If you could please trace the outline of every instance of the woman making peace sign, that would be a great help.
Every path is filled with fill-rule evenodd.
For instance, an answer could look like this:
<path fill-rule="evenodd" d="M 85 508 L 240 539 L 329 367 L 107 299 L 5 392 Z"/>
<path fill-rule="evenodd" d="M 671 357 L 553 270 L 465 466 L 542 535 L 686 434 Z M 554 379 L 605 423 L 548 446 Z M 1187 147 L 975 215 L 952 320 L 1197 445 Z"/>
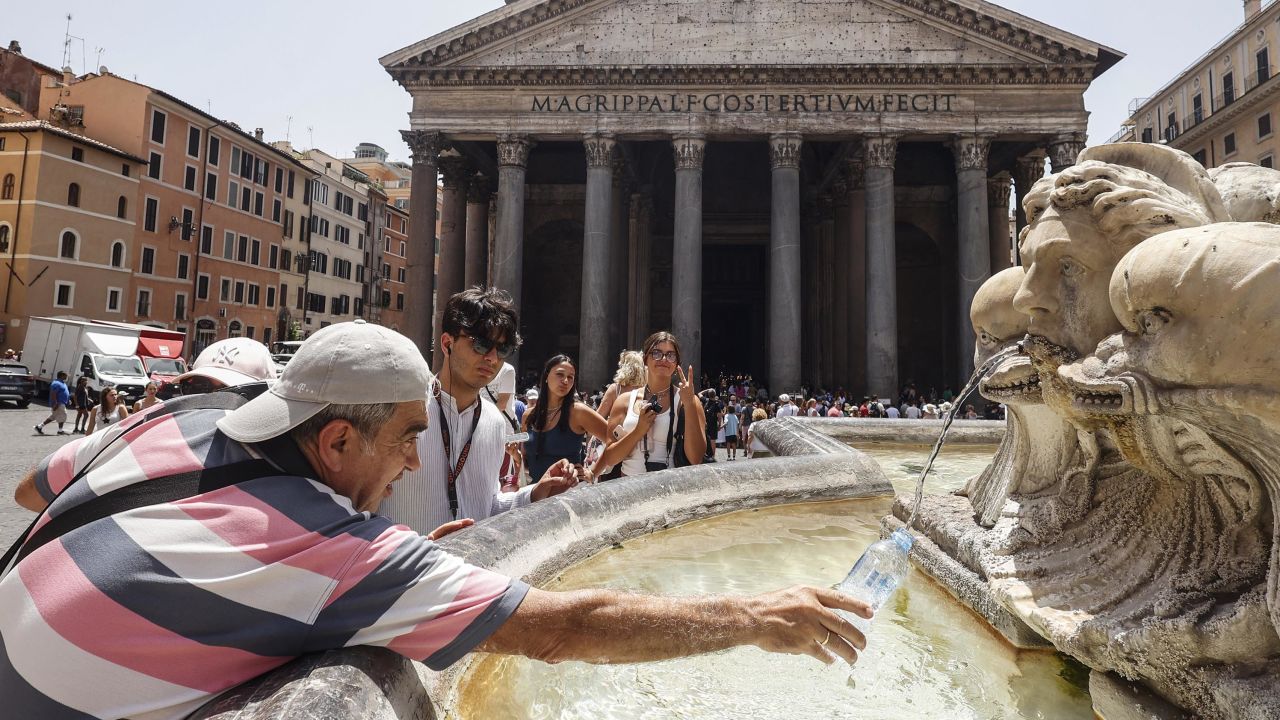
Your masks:
<path fill-rule="evenodd" d="M 596 466 L 603 467 L 621 462 L 623 476 L 639 475 L 651 470 L 659 470 L 684 464 L 675 462 L 676 441 L 683 434 L 683 454 L 689 464 L 700 464 L 706 450 L 705 416 L 693 386 L 694 368 L 690 366 L 687 373 L 679 367 L 680 355 L 678 340 L 670 332 L 657 332 L 644 342 L 643 352 L 647 385 L 623 396 L 627 402 L 615 402 L 611 411 L 610 426 L 619 426 L 622 436 L 605 450 Z"/>

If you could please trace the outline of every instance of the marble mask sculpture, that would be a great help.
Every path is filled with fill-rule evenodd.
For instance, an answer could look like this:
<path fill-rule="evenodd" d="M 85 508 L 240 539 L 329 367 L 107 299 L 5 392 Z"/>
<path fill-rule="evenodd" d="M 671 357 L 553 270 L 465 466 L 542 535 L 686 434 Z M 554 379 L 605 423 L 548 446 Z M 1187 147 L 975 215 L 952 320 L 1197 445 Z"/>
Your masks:
<path fill-rule="evenodd" d="M 1273 717 L 1280 708 L 1280 598 L 1280 359 L 1280 226 L 1230 220 L 1268 218 L 1280 193 L 1280 175 L 1232 165 L 1211 176 L 1186 154 L 1164 146 L 1130 143 L 1090 148 L 1077 165 L 1038 183 L 1026 198 L 1028 226 L 1020 239 L 1024 266 L 995 275 L 975 298 L 972 317 L 980 360 L 1017 341 L 1023 353 L 1002 362 L 981 387 L 982 394 L 1009 407 L 1009 433 L 991 466 L 965 488 L 979 526 L 992 529 L 969 539 L 967 549 L 998 602 L 1054 644 L 1094 668 L 1140 681 L 1167 699 L 1202 716 Z"/>

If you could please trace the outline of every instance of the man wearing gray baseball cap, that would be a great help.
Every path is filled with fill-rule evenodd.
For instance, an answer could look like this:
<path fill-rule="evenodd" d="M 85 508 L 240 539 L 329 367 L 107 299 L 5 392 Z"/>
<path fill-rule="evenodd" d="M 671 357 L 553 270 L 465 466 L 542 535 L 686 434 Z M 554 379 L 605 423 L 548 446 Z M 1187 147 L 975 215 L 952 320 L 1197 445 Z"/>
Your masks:
<path fill-rule="evenodd" d="M 36 487 L 51 493 L 51 523 L 101 494 L 193 474 L 202 480 L 198 494 L 110 513 L 23 554 L 0 580 L 0 691 L 8 714 L 52 720 L 86 717 L 183 718 L 220 693 L 309 652 L 361 645 L 382 646 L 440 670 L 474 650 L 560 661 L 633 662 L 670 658 L 748 644 L 772 651 L 854 661 L 866 638 L 835 609 L 871 616 L 867 605 L 832 589 L 800 587 L 752 597 L 658 598 L 605 591 L 546 592 L 443 553 L 430 539 L 371 512 L 405 471 L 420 466 L 416 440 L 429 424 L 425 401 L 431 376 L 416 346 L 394 331 L 356 321 L 324 328 L 302 345 L 275 387 L 233 410 L 190 404 L 142 415 L 120 441 L 91 458 L 77 455 L 42 464 Z M 225 390 L 199 399 L 215 404 Z"/>

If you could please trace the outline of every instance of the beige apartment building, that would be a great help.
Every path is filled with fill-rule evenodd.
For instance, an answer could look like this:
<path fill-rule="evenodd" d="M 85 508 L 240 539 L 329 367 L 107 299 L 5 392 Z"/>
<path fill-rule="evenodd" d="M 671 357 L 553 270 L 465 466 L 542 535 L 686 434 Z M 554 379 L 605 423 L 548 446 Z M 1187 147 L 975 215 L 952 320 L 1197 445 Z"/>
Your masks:
<path fill-rule="evenodd" d="M 3 258 L 3 303 L 0 307 L 0 346 L 21 349 L 24 340 L 29 316 L 68 315 L 119 321 L 133 320 L 131 273 L 136 264 L 134 239 L 139 179 L 146 163 L 141 157 L 43 121 L 0 123 L 0 254 Z"/>
<path fill-rule="evenodd" d="M 369 176 L 372 181 L 379 186 L 386 195 L 389 203 L 407 212 L 410 197 L 412 166 L 402 161 L 390 161 L 386 150 L 373 143 L 360 143 L 355 149 L 353 157 L 343 159 L 343 162 Z"/>
<path fill-rule="evenodd" d="M 1270 2 L 1264 10 L 1261 0 L 1244 1 L 1245 21 L 1230 36 L 1218 43 L 1151 97 L 1135 99 L 1129 107 L 1130 118 L 1112 141 L 1162 142 L 1187 152 L 1209 169 L 1233 162 L 1248 162 L 1274 168 L 1280 147 L 1274 127 L 1280 120 L 1280 82 L 1276 79 L 1275 57 L 1280 48 L 1280 3 Z"/>
<path fill-rule="evenodd" d="M 356 147 L 353 157 L 341 161 L 368 177 L 372 187 L 381 193 L 385 207 L 372 213 L 373 231 L 376 236 L 371 248 L 376 257 L 371 256 L 368 262 L 370 269 L 366 315 L 369 320 L 397 330 L 402 326 L 407 289 L 405 256 L 407 247 L 409 201 L 411 189 L 411 166 L 406 163 L 390 161 L 386 150 L 374 143 L 361 143 Z"/>
<path fill-rule="evenodd" d="M 48 82 L 43 90 L 41 108 L 64 108 L 61 112 L 80 121 L 88 134 L 148 160 L 137 188 L 138 226 L 129 265 L 135 273 L 128 300 L 128 320 L 177 330 L 188 334 L 192 356 L 217 339 L 244 336 L 270 343 L 288 328 L 287 296 L 296 291 L 298 280 L 293 258 L 304 249 L 300 228 L 304 220 L 295 214 L 311 174 L 291 156 L 264 142 L 259 131 L 251 135 L 165 92 L 105 72 Z M 281 265 L 289 266 L 294 285 L 282 276 Z"/>
<path fill-rule="evenodd" d="M 294 156 L 314 173 L 308 192 L 310 217 L 308 250 L 310 261 L 303 326 L 304 335 L 332 324 L 364 316 L 368 289 L 366 277 L 371 240 L 370 205 L 376 192 L 367 176 L 321 150 L 312 149 Z"/>

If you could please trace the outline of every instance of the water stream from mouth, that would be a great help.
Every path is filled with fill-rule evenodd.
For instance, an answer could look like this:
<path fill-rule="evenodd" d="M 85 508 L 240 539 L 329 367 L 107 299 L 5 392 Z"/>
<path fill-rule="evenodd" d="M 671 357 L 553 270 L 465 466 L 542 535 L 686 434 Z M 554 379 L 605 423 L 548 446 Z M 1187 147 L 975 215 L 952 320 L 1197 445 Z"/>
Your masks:
<path fill-rule="evenodd" d="M 998 352 L 978 367 L 957 397 L 953 406 L 943 419 L 943 425 L 938 438 L 917 480 L 912 508 L 906 527 L 909 531 L 914 525 L 919 513 L 923 497 L 926 479 L 944 445 L 948 433 L 956 417 L 961 410 L 966 399 L 1000 362 L 1020 352 L 1020 347 L 1015 345 Z"/>

